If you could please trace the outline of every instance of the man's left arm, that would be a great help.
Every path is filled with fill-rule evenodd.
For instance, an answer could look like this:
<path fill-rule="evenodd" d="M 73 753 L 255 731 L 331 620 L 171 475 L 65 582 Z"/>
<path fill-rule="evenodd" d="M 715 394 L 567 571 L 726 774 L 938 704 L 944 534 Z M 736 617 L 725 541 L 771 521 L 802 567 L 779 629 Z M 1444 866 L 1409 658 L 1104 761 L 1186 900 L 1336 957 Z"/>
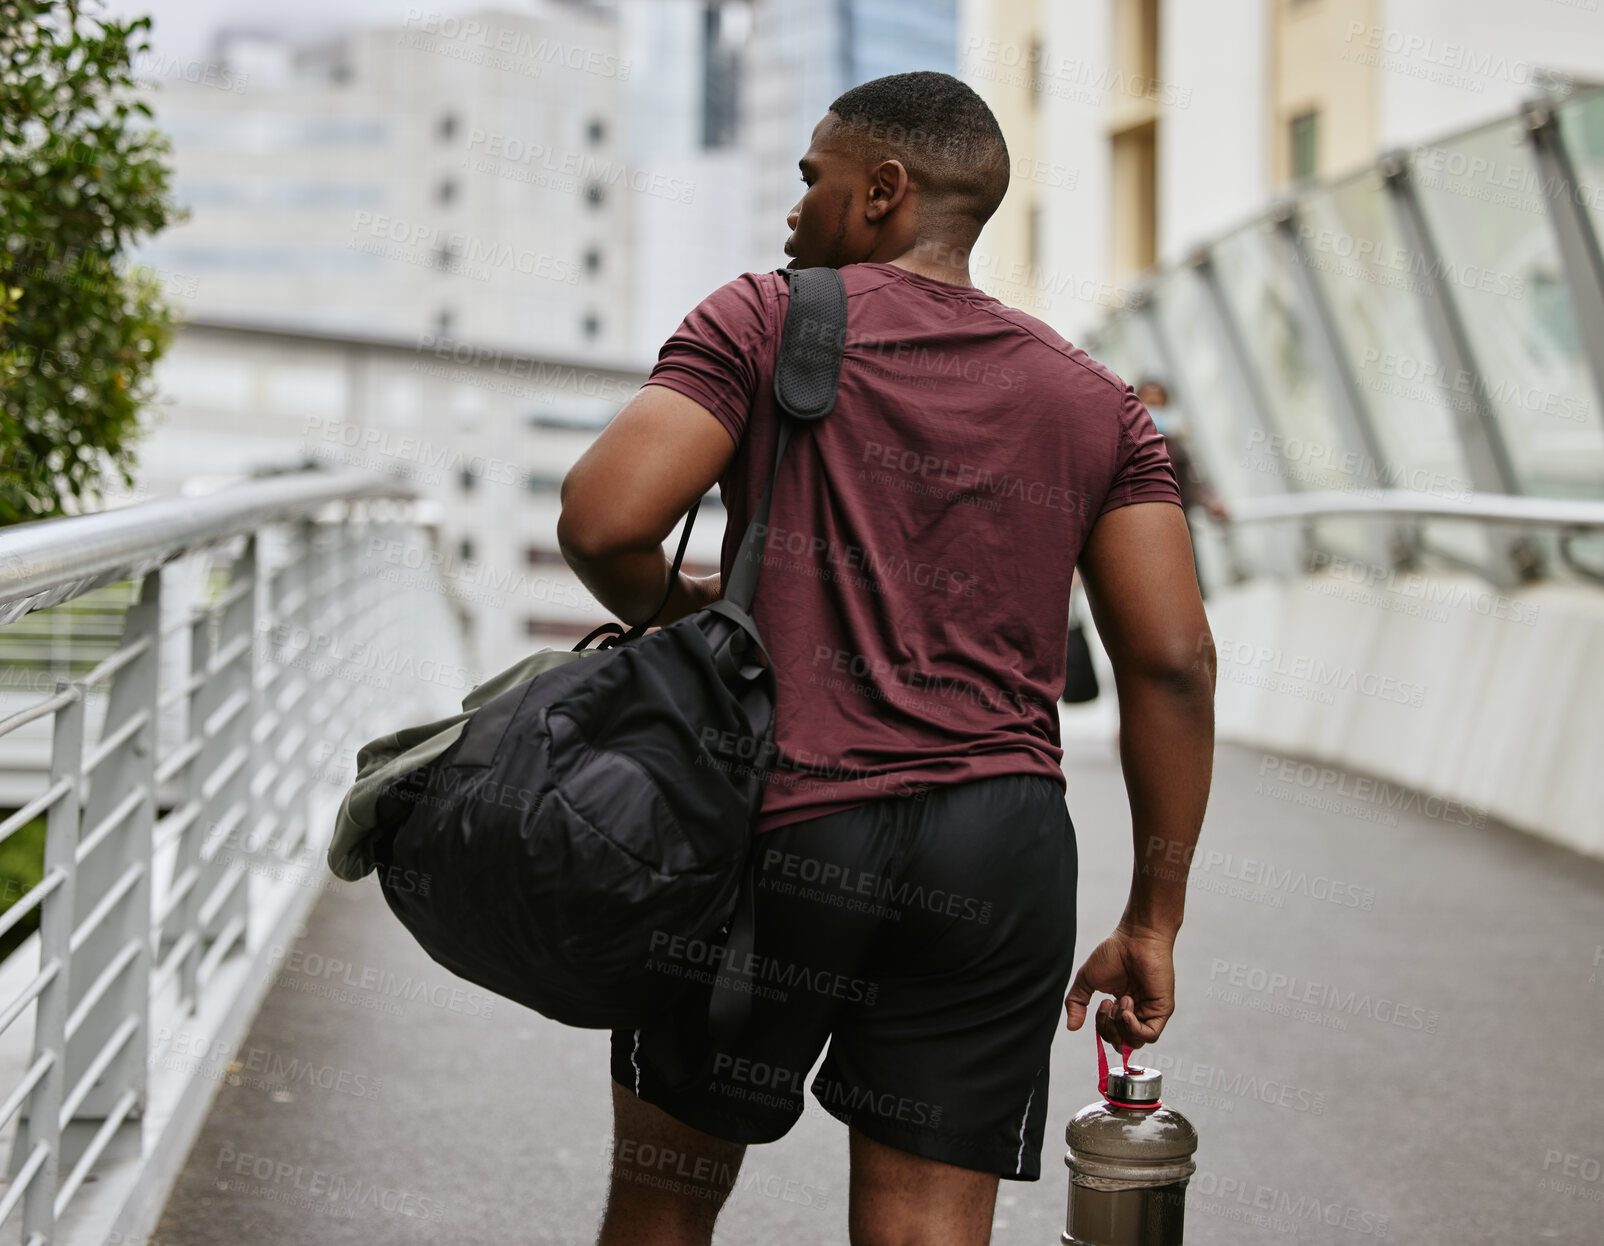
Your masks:
<path fill-rule="evenodd" d="M 705 407 L 685 395 L 661 385 L 647 384 L 624 406 L 570 470 L 562 481 L 557 536 L 562 556 L 597 600 L 627 626 L 646 621 L 668 590 L 671 562 L 662 545 L 689 507 L 713 487 L 735 454 L 736 444 L 722 423 Z M 720 596 L 720 576 L 692 577 L 681 572 L 656 623 L 663 626 L 703 607 Z"/>

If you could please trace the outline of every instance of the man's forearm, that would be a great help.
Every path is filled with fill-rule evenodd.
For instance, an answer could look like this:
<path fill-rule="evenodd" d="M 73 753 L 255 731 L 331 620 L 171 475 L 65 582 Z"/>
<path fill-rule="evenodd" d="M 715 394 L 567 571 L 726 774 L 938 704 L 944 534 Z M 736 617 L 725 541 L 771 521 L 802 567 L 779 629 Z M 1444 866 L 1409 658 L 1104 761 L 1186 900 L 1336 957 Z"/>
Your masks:
<path fill-rule="evenodd" d="M 1131 807 L 1135 856 L 1130 897 L 1123 921 L 1145 930 L 1173 938 L 1182 922 L 1188 873 L 1208 799 L 1213 757 L 1213 680 L 1201 669 L 1191 677 L 1171 680 L 1132 678 L 1119 687 L 1121 760 Z"/>
<path fill-rule="evenodd" d="M 587 558 L 568 550 L 563 551 L 565 559 L 581 581 L 603 607 L 627 625 L 633 626 L 647 619 L 662 601 L 668 586 L 668 577 L 671 565 L 660 545 L 646 549 L 617 551 L 605 555 Z"/>
<path fill-rule="evenodd" d="M 634 626 L 647 619 L 664 599 L 672 564 L 660 546 L 649 550 L 628 551 L 587 559 L 565 550 L 565 558 L 580 580 L 602 606 L 627 625 Z M 655 619 L 656 625 L 665 625 L 699 609 L 716 596 L 717 577 L 693 578 L 681 572 L 677 578 L 667 603 Z"/>

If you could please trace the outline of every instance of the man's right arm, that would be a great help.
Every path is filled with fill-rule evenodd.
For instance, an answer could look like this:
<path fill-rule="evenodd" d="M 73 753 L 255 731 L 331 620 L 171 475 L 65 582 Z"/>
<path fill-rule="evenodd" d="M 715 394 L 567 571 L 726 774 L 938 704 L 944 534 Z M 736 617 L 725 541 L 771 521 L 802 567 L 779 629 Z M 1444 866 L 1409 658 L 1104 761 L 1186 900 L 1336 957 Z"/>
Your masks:
<path fill-rule="evenodd" d="M 1120 753 L 1131 809 L 1135 852 L 1130 897 L 1116 930 L 1092 952 L 1077 974 L 1066 1000 L 1068 1029 L 1079 1029 L 1093 994 L 1101 990 L 1115 997 L 1099 1007 L 1098 1028 L 1105 1038 L 1137 1047 L 1157 1039 L 1174 1007 L 1172 948 L 1183 918 L 1188 871 L 1207 802 L 1212 769 L 1215 662 L 1213 643 L 1200 597 L 1187 527 L 1180 506 L 1161 501 L 1136 503 L 1106 512 L 1095 524 L 1079 563 L 1094 621 L 1113 665 L 1120 712 Z"/>

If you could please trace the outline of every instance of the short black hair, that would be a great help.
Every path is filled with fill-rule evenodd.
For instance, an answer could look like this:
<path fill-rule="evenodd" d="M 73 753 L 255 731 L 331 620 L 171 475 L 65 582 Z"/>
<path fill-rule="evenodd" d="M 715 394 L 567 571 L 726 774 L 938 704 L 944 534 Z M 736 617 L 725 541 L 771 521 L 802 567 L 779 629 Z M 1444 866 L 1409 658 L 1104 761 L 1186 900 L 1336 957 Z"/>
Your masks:
<path fill-rule="evenodd" d="M 899 158 L 916 184 L 947 202 L 948 209 L 973 219 L 975 233 L 990 218 L 1006 193 L 1011 173 L 1006 141 L 991 109 L 971 87 L 952 75 L 934 71 L 916 71 L 877 78 L 844 92 L 830 106 L 829 111 L 839 117 L 870 159 Z"/>

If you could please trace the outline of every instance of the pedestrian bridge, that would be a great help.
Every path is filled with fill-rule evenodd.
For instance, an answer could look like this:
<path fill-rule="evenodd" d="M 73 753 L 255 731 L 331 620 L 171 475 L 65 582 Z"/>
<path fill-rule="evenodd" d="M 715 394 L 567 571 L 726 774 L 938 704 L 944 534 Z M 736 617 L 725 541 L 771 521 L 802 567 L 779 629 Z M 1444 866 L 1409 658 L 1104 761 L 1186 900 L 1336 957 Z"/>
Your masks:
<path fill-rule="evenodd" d="M 1200 567 L 1219 653 L 1219 752 L 1209 813 L 1177 956 L 1179 1011 L 1151 1058 L 1204 1139 L 1188 1199 L 1188 1242 L 1598 1242 L 1604 1217 L 1604 1134 L 1595 1091 L 1604 1081 L 1604 513 L 1604 274 L 1586 182 L 1604 163 L 1600 96 L 1578 95 L 1296 197 L 1147 284 L 1093 345 L 1124 376 L 1161 375 L 1190 419 L 1198 457 L 1230 505 L 1225 522 L 1196 517 Z M 0 532 L 0 862 L 10 861 L 0 933 L 0 1243 L 585 1243 L 593 1240 L 610 1150 L 605 1035 L 567 1030 L 457 980 L 427 958 L 388 912 L 374 882 L 336 883 L 322 851 L 358 745 L 396 724 L 455 713 L 464 690 L 436 673 L 467 668 L 449 584 L 380 574 L 398 548 L 428 554 L 439 541 L 425 501 L 397 478 L 311 471 Z M 845 1243 L 846 1153 L 836 1124 L 815 1107 L 782 1143 L 751 1150 L 719 1240 Z M 1080 941 L 1086 948 L 1116 920 L 1130 873 L 1128 824 L 1109 698 L 1062 710 L 1068 799 L 1081 844 Z M 1427 179 L 1438 152 L 1514 146 L 1554 175 L 1524 212 Z M 1002 1186 L 995 1241 L 1056 1241 L 1067 1185 L 1050 1162 L 1040 1183 Z M 1095 1058 L 1088 1033 L 1059 1036 L 1048 1138 L 1095 1094 Z M 1511 281 L 1464 284 L 1467 267 Z M 1401 261 L 1408 281 L 1375 280 Z"/>
<path fill-rule="evenodd" d="M 8 1242 L 590 1242 L 605 1187 L 609 1127 L 605 1035 L 567 1030 L 458 980 L 429 960 L 387 910 L 374 882 L 336 883 L 321 858 L 354 747 L 398 722 L 452 713 L 461 692 L 418 677 L 392 654 L 427 654 L 449 669 L 458 640 L 444 594 L 378 576 L 372 551 L 431 539 L 393 483 L 313 472 L 100 515 L 26 525 L 0 536 L 1 616 L 12 631 L 119 584 L 128 590 L 120 633 L 85 668 L 8 692 L 3 738 L 39 761 L 37 788 L 0 826 L 10 836 L 43 822 L 42 876 L 0 919 L 6 933 L 38 920 L 0 965 L 0 1069 L 9 1171 L 0 1201 Z M 1220 648 L 1222 748 L 1179 955 L 1179 1012 L 1154 1057 L 1205 1139 L 1191 1198 L 1191 1241 L 1347 1240 L 1346 1233 L 1413 1241 L 1596 1240 L 1604 1133 L 1588 1089 L 1604 1074 L 1604 881 L 1596 768 L 1604 589 L 1555 579 L 1504 592 L 1463 574 L 1356 585 L 1447 612 L 1446 620 L 1353 597 L 1354 580 L 1323 568 L 1297 577 L 1254 576 L 1210 598 Z M 834 1122 L 815 1109 L 783 1143 L 752 1151 L 721 1240 L 845 1242 L 845 1152 Z M 1069 802 L 1080 836 L 1082 944 L 1115 922 L 1129 871 L 1128 827 L 1107 699 L 1063 712 Z M 1042 1183 L 1003 1187 L 996 1241 L 1049 1241 L 1062 1221 L 1064 1187 L 1050 1166 Z M 1085 1032 L 1059 1039 L 1050 1119 L 1060 1124 L 1094 1094 L 1094 1058 Z M 1520 525 L 1604 526 L 1604 515 L 1570 505 L 1521 513 Z M 1510 523 L 1508 499 L 1477 499 L 1455 523 Z"/>

